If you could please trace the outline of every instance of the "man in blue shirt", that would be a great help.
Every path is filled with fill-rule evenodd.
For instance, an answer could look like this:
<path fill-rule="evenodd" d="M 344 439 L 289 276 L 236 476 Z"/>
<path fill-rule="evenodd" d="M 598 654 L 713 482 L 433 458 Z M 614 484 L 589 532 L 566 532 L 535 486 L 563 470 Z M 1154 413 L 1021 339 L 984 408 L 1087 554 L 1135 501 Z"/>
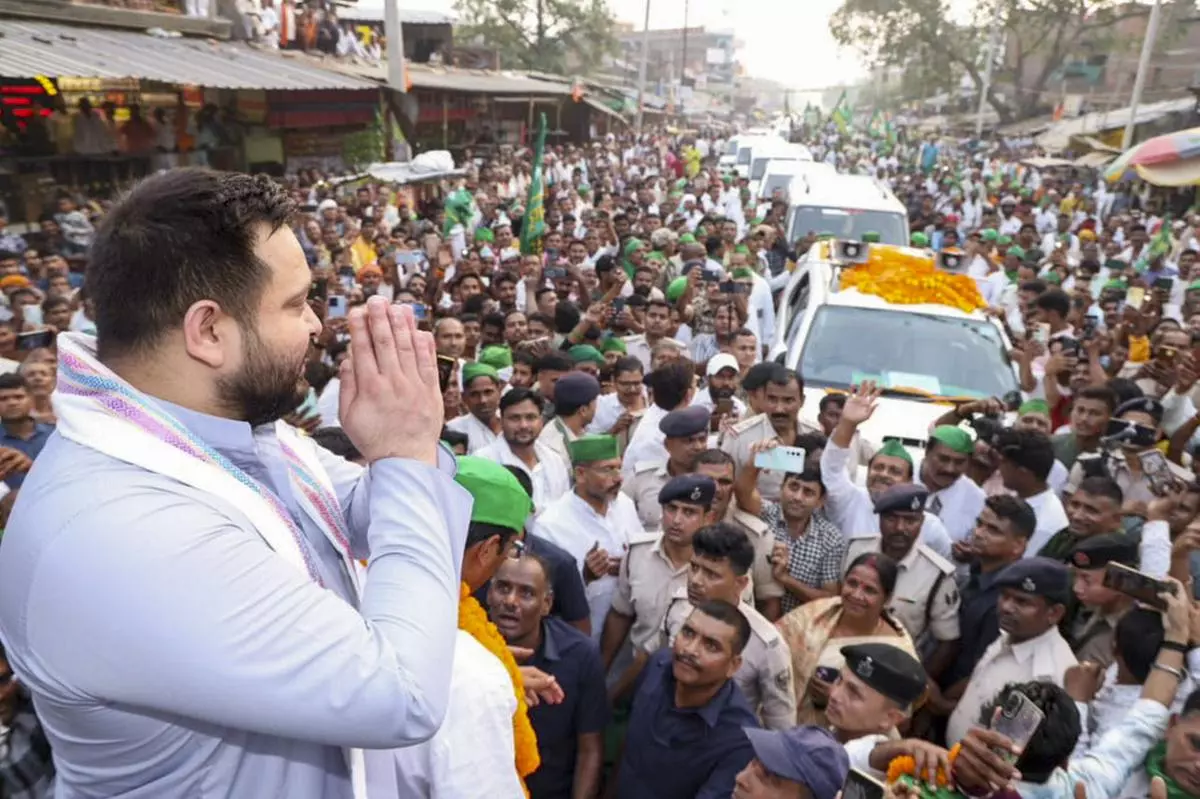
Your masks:
<path fill-rule="evenodd" d="M 750 637 L 749 622 L 739 609 L 724 601 L 714 600 L 699 604 L 684 623 L 671 649 L 661 650 L 652 655 L 640 676 L 632 706 L 627 737 L 616 777 L 620 799 L 725 799 L 731 795 L 737 774 L 755 757 L 744 729 L 760 727 L 751 708 L 731 678 L 741 665 L 741 654 Z"/>
<path fill-rule="evenodd" d="M 537 736 L 542 766 L 525 781 L 532 799 L 569 799 L 574 796 L 594 796 L 599 786 L 604 753 L 603 732 L 609 716 L 604 670 L 598 647 L 590 637 L 564 621 L 550 615 L 554 597 L 551 582 L 552 565 L 542 557 L 527 550 L 520 558 L 505 561 L 493 576 L 488 593 L 489 615 L 510 646 L 531 650 L 534 655 L 523 663 L 553 676 L 565 695 L 560 704 L 540 703 L 528 711 Z"/>
<path fill-rule="evenodd" d="M 54 429 L 52 425 L 36 422 L 31 415 L 32 402 L 23 377 L 16 373 L 0 374 L 0 424 L 2 428 L 0 435 L 0 447 L 17 450 L 33 461 L 41 451 Z M 4 482 L 12 489 L 18 489 L 24 480 L 26 469 L 9 473 Z"/>

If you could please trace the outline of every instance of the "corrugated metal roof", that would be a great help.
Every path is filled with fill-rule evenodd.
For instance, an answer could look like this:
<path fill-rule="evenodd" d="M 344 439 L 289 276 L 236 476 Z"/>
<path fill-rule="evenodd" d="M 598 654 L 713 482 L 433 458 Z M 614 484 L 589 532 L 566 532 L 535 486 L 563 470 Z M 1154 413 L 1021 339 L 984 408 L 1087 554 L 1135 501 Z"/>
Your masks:
<path fill-rule="evenodd" d="M 343 89 L 358 90 L 378 88 L 368 80 L 325 69 L 283 52 L 256 49 L 243 43 L 218 42 L 214 40 L 161 37 L 139 32 L 77 27 L 57 24 L 0 20 L 0 77 L 29 78 L 37 76 L 95 78 L 131 78 L 215 88 L 273 90 Z"/>
<path fill-rule="evenodd" d="M 402 25 L 437 25 L 452 24 L 456 21 L 453 15 L 441 11 L 399 8 L 400 21 Z M 337 19 L 348 21 L 379 22 L 384 22 L 384 7 L 380 5 L 359 5 L 343 6 L 339 4 L 337 8 Z"/>
<path fill-rule="evenodd" d="M 569 83 L 537 79 L 518 72 L 477 70 L 413 63 L 408 63 L 407 69 L 414 88 L 445 91 L 502 95 L 570 96 L 572 87 Z M 372 63 L 353 59 L 342 59 L 320 58 L 319 62 L 324 68 L 362 79 L 371 79 L 384 84 L 387 80 L 387 66 L 385 62 Z M 314 61 L 319 61 L 317 56 L 307 56 Z"/>

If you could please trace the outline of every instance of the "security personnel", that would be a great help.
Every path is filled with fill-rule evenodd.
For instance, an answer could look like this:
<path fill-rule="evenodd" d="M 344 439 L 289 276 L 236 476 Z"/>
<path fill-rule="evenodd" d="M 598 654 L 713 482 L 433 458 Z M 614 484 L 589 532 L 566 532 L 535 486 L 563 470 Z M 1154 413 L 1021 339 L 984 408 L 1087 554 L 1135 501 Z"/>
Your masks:
<path fill-rule="evenodd" d="M 633 500 L 646 533 L 656 533 L 660 527 L 662 511 L 658 494 L 671 477 L 694 472 L 698 455 L 706 450 L 710 412 L 704 407 L 693 406 L 669 412 L 662 419 L 658 427 L 664 434 L 664 444 L 669 456 L 668 461 L 648 461 L 635 464 L 634 475 L 623 484 L 622 491 Z"/>
<path fill-rule="evenodd" d="M 573 371 L 558 379 L 554 388 L 554 417 L 546 423 L 537 441 L 547 445 L 566 463 L 571 463 L 569 444 L 583 436 L 595 413 L 597 397 L 600 393 L 600 385 L 596 377 L 581 371 Z"/>
<path fill-rule="evenodd" d="M 954 577 L 955 565 L 918 540 L 924 516 L 924 505 L 929 493 L 926 488 L 912 483 L 894 485 L 882 492 L 875 501 L 874 508 L 879 517 L 880 534 L 851 538 L 848 543 L 842 573 L 857 556 L 871 552 L 883 552 L 898 563 L 898 578 L 887 610 L 909 631 L 915 641 L 927 631 L 940 643 L 949 644 L 959 639 L 959 597 Z"/>
<path fill-rule="evenodd" d="M 826 717 L 835 736 L 845 744 L 852 765 L 862 768 L 876 744 L 891 739 L 896 729 L 911 714 L 914 705 L 926 690 L 928 677 L 920 663 L 909 653 L 888 643 L 872 642 L 845 646 L 840 650 L 845 661 L 839 679 L 832 688 L 826 710 Z"/>
<path fill-rule="evenodd" d="M 1104 577 L 1107 565 L 1115 563 L 1137 570 L 1139 563 L 1139 545 L 1137 540 L 1124 533 L 1094 535 L 1084 539 L 1077 544 L 1070 557 L 1070 563 L 1074 567 L 1073 584 L 1074 596 L 1082 605 L 1070 626 L 1068 640 L 1078 660 L 1096 663 L 1106 668 L 1114 659 L 1113 644 L 1117 624 L 1124 613 L 1134 606 L 1134 599 L 1104 585 Z"/>
<path fill-rule="evenodd" d="M 720 438 L 719 447 L 730 454 L 739 466 L 752 460 L 751 446 L 761 441 L 778 438 L 784 446 L 794 446 L 797 436 L 814 433 L 823 435 L 820 429 L 800 421 L 798 414 L 803 403 L 804 389 L 801 374 L 774 362 L 766 373 L 766 380 L 762 387 L 751 390 L 750 394 L 761 412 L 733 425 Z M 762 470 L 756 483 L 763 499 L 778 501 L 784 475 L 781 471 Z"/>
<path fill-rule="evenodd" d="M 675 590 L 658 633 L 643 647 L 649 652 L 672 644 L 684 622 L 696 606 L 717 598 L 740 608 L 750 624 L 751 636 L 742 654 L 742 663 L 733 678 L 765 728 L 784 730 L 796 724 L 796 708 L 792 664 L 789 650 L 777 628 L 748 602 L 741 601 L 749 580 L 749 572 L 755 553 L 752 543 L 741 529 L 727 523 L 718 523 L 701 528 L 693 537 L 691 566 L 686 585 Z"/>
<path fill-rule="evenodd" d="M 646 534 L 632 541 L 619 569 L 617 589 L 603 627 L 601 649 L 606 669 L 610 667 L 628 636 L 635 651 L 641 650 L 659 628 L 674 590 L 686 583 L 692 557 L 692 537 L 704 525 L 715 495 L 715 483 L 710 477 L 689 474 L 671 478 L 661 490 L 658 497 L 663 515 L 660 533 Z"/>

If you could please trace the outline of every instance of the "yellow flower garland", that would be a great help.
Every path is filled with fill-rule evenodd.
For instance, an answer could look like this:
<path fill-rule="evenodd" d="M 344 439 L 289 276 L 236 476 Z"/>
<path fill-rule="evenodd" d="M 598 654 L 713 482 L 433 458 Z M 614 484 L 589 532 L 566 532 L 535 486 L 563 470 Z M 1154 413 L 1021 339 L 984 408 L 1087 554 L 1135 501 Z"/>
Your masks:
<path fill-rule="evenodd" d="M 974 279 L 966 275 L 948 273 L 937 269 L 932 258 L 913 254 L 872 248 L 867 263 L 845 271 L 842 280 L 842 288 L 854 288 L 865 294 L 874 294 L 894 304 L 919 304 L 926 303 L 947 305 L 968 313 L 987 306 Z"/>
<path fill-rule="evenodd" d="M 470 635 L 486 649 L 502 662 L 512 681 L 518 707 L 513 716 L 513 726 L 516 770 L 522 781 L 540 767 L 540 756 L 535 732 L 529 719 L 523 679 L 506 641 L 465 584 L 461 584 L 458 628 Z"/>

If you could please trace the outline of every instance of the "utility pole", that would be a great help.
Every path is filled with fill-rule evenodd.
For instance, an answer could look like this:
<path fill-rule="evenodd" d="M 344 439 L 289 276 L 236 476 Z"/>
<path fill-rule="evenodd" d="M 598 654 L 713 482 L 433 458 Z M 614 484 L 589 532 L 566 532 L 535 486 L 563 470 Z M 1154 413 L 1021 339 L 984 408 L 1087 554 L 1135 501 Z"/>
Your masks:
<path fill-rule="evenodd" d="M 645 97 L 645 87 L 647 75 L 648 52 L 649 46 L 649 28 L 650 22 L 651 0 L 645 0 L 645 17 L 638 77 L 638 104 L 635 128 L 636 135 L 640 137 L 642 133 Z"/>
<path fill-rule="evenodd" d="M 688 50 L 688 40 L 689 12 L 690 0 L 684 0 L 684 12 L 680 77 L 680 85 L 682 86 L 686 76 L 686 69 Z"/>
<path fill-rule="evenodd" d="M 1122 151 L 1131 147 L 1136 125 L 1136 117 L 1144 87 L 1145 81 L 1150 59 L 1153 51 L 1161 14 L 1162 0 L 1155 0 L 1148 19 L 1146 31 L 1142 46 L 1131 99 L 1129 113 L 1129 118 L 1124 130 L 1122 142 Z"/>
<path fill-rule="evenodd" d="M 992 74 L 996 57 L 996 52 L 999 46 L 1003 8 L 998 4 L 990 29 L 983 79 L 977 110 L 975 131 L 977 139 L 982 136 L 984 115 L 987 105 L 989 92 L 991 88 Z"/>
<path fill-rule="evenodd" d="M 388 86 L 393 90 L 400 93 L 406 92 L 406 84 L 403 39 L 402 26 L 399 13 L 398 0 L 385 0 L 385 30 Z"/>

